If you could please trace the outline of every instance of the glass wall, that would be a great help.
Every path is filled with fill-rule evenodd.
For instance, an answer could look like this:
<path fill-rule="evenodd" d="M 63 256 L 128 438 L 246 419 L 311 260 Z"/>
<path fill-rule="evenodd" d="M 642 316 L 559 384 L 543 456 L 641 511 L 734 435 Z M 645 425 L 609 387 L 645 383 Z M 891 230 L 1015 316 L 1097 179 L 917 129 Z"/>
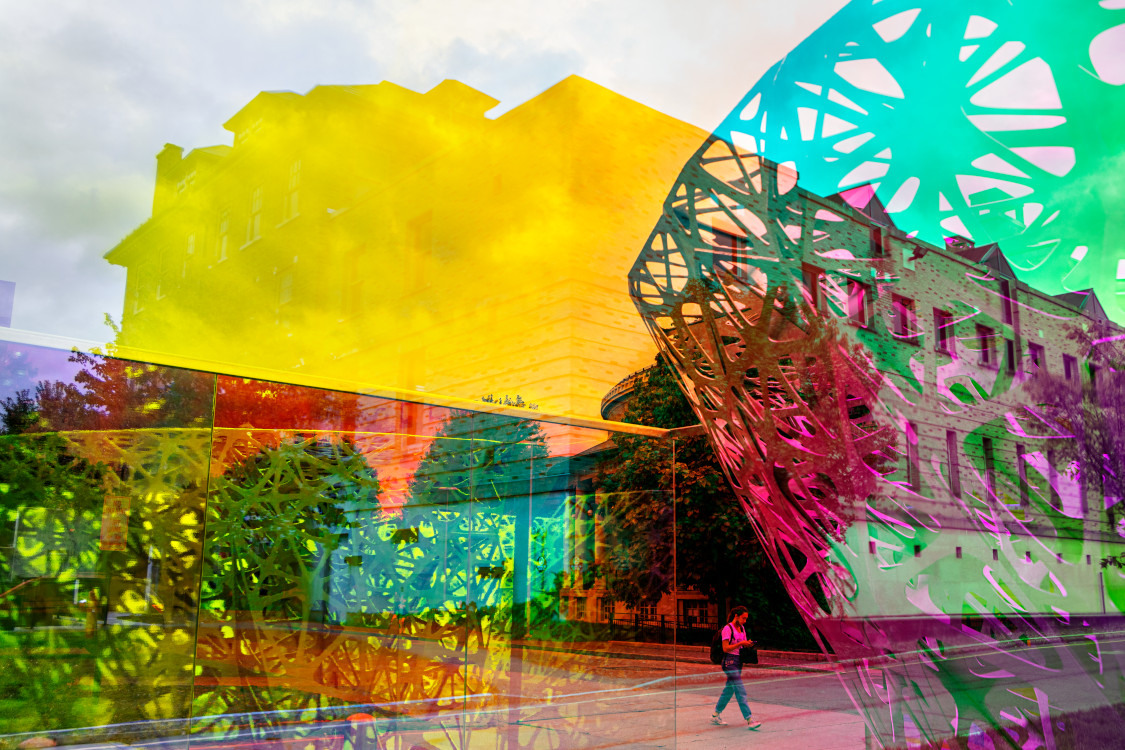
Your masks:
<path fill-rule="evenodd" d="M 621 585 L 666 590 L 675 582 L 674 506 L 670 487 L 603 493 L 598 473 L 612 434 L 595 426 L 537 419 L 522 411 L 463 409 L 198 372 L 14 343 L 0 343 L 4 382 L 0 469 L 0 734 L 11 743 L 47 732 L 61 744 L 170 738 L 302 739 L 324 747 L 584 747 L 674 740 L 674 659 L 620 659 L 620 643 L 652 620 L 638 607 L 622 623 Z M 632 447 L 671 460 L 671 441 L 629 434 Z M 675 647 L 675 615 L 661 638 Z"/>

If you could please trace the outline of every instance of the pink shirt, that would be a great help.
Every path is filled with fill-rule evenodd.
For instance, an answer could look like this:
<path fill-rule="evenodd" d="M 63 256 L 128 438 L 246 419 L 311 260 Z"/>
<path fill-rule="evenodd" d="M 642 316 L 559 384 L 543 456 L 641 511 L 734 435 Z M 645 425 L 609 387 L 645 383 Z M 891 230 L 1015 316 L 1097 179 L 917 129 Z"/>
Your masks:
<path fill-rule="evenodd" d="M 733 641 L 739 641 L 746 640 L 746 635 L 744 629 L 738 627 L 732 622 L 726 625 L 722 632 L 722 639 L 724 643 L 729 643 Z"/>

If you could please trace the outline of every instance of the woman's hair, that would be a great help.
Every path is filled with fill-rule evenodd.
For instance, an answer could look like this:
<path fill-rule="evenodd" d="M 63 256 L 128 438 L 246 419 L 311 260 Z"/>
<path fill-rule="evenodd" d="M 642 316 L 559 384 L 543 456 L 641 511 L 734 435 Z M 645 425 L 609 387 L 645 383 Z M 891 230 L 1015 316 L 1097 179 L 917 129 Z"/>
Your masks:
<path fill-rule="evenodd" d="M 729 612 L 728 622 L 732 622 L 735 618 L 743 614 L 748 613 L 748 609 L 743 606 L 736 606 Z"/>

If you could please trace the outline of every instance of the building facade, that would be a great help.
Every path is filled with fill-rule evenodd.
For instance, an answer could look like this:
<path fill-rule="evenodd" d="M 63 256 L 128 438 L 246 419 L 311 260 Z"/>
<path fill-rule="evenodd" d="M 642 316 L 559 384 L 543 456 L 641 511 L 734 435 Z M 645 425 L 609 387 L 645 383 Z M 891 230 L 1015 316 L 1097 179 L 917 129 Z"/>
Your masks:
<path fill-rule="evenodd" d="M 617 379 L 651 359 L 652 346 L 619 289 L 633 249 L 642 242 L 655 204 L 702 132 L 575 76 L 494 119 L 484 116 L 499 102 L 458 82 L 446 81 L 423 95 L 391 84 L 316 87 L 307 94 L 263 92 L 226 123 L 234 145 L 183 150 L 170 144 L 158 155 L 153 215 L 105 256 L 129 272 L 119 344 L 148 359 L 179 356 L 233 370 L 247 366 L 333 377 L 337 382 L 478 399 L 496 393 L 519 396 L 547 411 L 596 417 L 600 398 Z"/>
<path fill-rule="evenodd" d="M 854 660 L 845 681 L 882 743 L 892 744 L 911 731 L 934 741 L 949 733 L 968 734 L 974 721 L 993 727 L 1023 710 L 1013 695 L 1030 690 L 1050 695 L 1053 672 L 1022 649 L 1036 642 L 1062 662 L 1086 659 L 1082 642 L 1120 624 L 1125 580 L 1112 565 L 1124 546 L 1115 526 L 1115 449 L 1091 456 L 1088 447 L 1114 433 L 1120 328 L 1110 323 L 1092 291 L 1047 296 L 1022 283 L 997 246 L 976 247 L 958 236 L 937 247 L 897 230 L 867 185 L 825 199 L 800 188 L 794 171 L 714 136 L 689 160 L 665 202 L 665 211 L 630 274 L 631 292 L 656 341 L 671 362 L 789 594 L 825 650 Z M 1091 677 L 1083 708 L 1121 700 L 1116 687 Z M 987 675 L 953 653 L 983 654 Z M 1051 372 L 1064 375 L 1051 393 L 1037 387 Z M 1052 713 L 1042 710 L 1032 731 L 1044 732 Z M 1069 404 L 1082 416 L 1060 418 Z M 989 680 L 972 691 L 957 687 Z"/>

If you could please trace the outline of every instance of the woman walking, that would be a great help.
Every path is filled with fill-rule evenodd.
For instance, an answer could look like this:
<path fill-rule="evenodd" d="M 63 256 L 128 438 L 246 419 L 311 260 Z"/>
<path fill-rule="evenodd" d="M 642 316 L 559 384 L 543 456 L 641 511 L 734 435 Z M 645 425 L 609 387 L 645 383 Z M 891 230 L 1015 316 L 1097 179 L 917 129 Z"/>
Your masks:
<path fill-rule="evenodd" d="M 742 667 L 740 653 L 742 647 L 752 645 L 752 641 L 747 638 L 745 631 L 745 624 L 748 618 L 748 609 L 740 605 L 731 610 L 730 619 L 721 634 L 722 647 L 724 652 L 722 668 L 726 676 L 726 683 L 711 718 L 713 724 L 724 725 L 721 715 L 733 695 L 750 730 L 756 730 L 761 727 L 761 723 L 752 719 L 751 710 L 748 704 L 741 674 Z"/>

